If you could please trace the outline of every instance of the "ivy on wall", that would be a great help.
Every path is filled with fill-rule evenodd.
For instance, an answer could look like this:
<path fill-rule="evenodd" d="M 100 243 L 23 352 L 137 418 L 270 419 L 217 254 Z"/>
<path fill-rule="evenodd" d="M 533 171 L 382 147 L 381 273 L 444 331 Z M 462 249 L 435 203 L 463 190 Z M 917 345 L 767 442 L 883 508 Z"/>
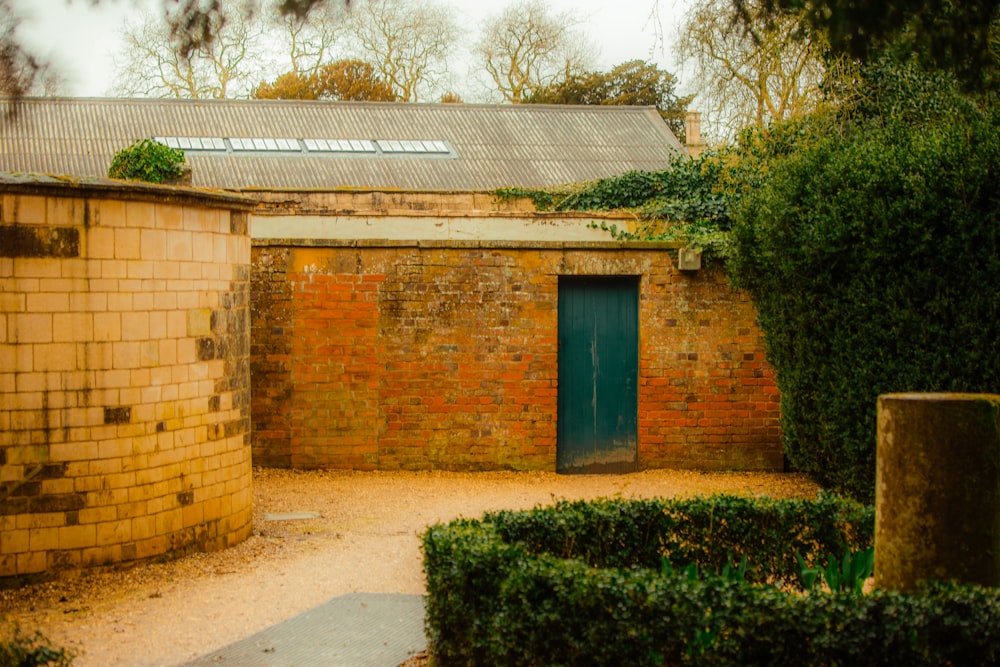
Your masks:
<path fill-rule="evenodd" d="M 619 176 L 549 189 L 505 188 L 495 190 L 493 194 L 500 202 L 528 197 L 538 211 L 600 211 L 625 210 L 635 213 L 636 223 L 630 228 L 619 228 L 616 224 L 592 223 L 594 227 L 606 230 L 616 240 L 668 241 L 679 240 L 717 256 L 725 256 L 731 226 L 729 200 L 722 187 L 726 170 L 725 155 L 709 153 L 694 159 L 682 159 L 675 162 L 670 169 L 656 172 L 630 171 Z"/>

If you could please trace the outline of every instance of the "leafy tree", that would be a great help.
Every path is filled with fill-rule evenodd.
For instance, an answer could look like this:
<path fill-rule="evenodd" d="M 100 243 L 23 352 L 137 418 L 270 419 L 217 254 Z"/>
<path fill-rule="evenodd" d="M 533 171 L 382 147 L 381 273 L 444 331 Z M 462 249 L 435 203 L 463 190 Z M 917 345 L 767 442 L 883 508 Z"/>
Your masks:
<path fill-rule="evenodd" d="M 692 96 L 678 97 L 676 93 L 677 77 L 651 64 L 638 59 L 618 65 L 608 72 L 590 72 L 574 75 L 536 91 L 525 101 L 532 103 L 597 105 L 632 105 L 656 107 L 675 135 L 683 141 L 685 134 L 685 118 Z"/>
<path fill-rule="evenodd" d="M 261 82 L 250 96 L 256 99 L 312 100 L 319 99 L 316 82 L 316 77 L 301 74 L 294 72 L 288 72 L 279 76 L 272 82 Z"/>
<path fill-rule="evenodd" d="M 857 2 L 853 0 L 764 0 L 758 5 L 752 0 L 733 0 L 744 20 L 753 25 L 761 19 L 778 21 L 788 13 L 800 15 L 812 29 L 824 35 L 835 53 L 869 61 L 883 53 L 892 52 L 897 57 L 913 57 L 921 66 L 943 69 L 954 73 L 966 88 L 996 87 L 1000 82 L 1000 0 L 891 0 L 887 2 Z"/>
<path fill-rule="evenodd" d="M 953 75 L 924 73 L 914 67 L 881 60 L 866 67 L 854 98 L 839 110 L 774 125 L 769 131 L 748 133 L 741 142 L 740 197 L 734 215 L 733 250 L 729 265 L 736 283 L 752 295 L 779 385 L 785 450 L 792 463 L 829 486 L 869 503 L 874 499 L 876 399 L 881 393 L 907 391 L 995 391 L 1000 385 L 1000 157 L 1000 108 L 995 99 L 976 102 L 960 95 Z"/>
<path fill-rule="evenodd" d="M 506 7 L 501 13 L 486 20 L 475 53 L 505 101 L 519 103 L 561 78 L 566 79 L 583 71 L 590 46 L 571 30 L 579 21 L 569 11 L 553 16 L 544 0 L 521 0 Z"/>
<path fill-rule="evenodd" d="M 365 54 L 385 82 L 389 84 L 400 101 L 417 102 L 422 95 L 444 84 L 448 70 L 448 59 L 460 29 L 448 7 L 435 4 L 430 0 L 368 0 L 353 7 L 351 14 L 354 34 Z"/>
<path fill-rule="evenodd" d="M 343 60 L 320 67 L 315 73 L 307 75 L 291 72 L 281 75 L 272 83 L 262 82 L 253 93 L 253 98 L 264 99 L 335 100 L 340 101 L 396 101 L 397 97 L 391 87 L 378 76 L 371 64 L 358 60 Z"/>
<path fill-rule="evenodd" d="M 827 73 L 824 60 L 825 41 L 803 30 L 798 18 L 791 15 L 777 15 L 771 21 L 758 13 L 753 24 L 740 23 L 737 9 L 730 0 L 696 0 L 689 10 L 679 32 L 676 48 L 678 56 L 684 64 L 693 67 L 699 102 L 719 134 L 729 138 L 745 126 L 763 127 L 774 121 L 808 113 L 817 108 L 824 96 L 821 86 Z M 746 8 L 758 0 L 741 0 Z"/>

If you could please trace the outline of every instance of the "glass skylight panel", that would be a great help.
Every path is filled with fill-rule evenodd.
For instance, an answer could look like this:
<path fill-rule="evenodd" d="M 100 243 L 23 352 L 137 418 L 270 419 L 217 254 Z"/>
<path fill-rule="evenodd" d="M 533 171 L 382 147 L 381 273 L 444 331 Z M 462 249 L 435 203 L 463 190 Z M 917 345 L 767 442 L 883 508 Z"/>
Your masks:
<path fill-rule="evenodd" d="M 282 152 L 300 152 L 301 148 L 297 139 L 283 138 L 259 137 L 254 137 L 250 138 L 230 138 L 229 141 L 234 151 Z M 309 147 L 307 139 L 307 148 Z"/>
<path fill-rule="evenodd" d="M 303 147 L 306 153 L 363 154 L 370 156 L 381 154 L 388 155 L 445 155 L 454 154 L 446 142 L 437 140 L 394 140 L 332 139 L 315 138 L 301 139 L 273 137 L 210 137 L 160 136 L 153 139 L 172 148 L 188 151 L 242 152 L 277 153 L 303 153 Z"/>
<path fill-rule="evenodd" d="M 154 137 L 154 140 L 175 149 L 184 150 L 204 150 L 225 151 L 226 147 L 224 139 L 220 137 L 184 137 L 172 136 L 170 137 Z"/>
<path fill-rule="evenodd" d="M 400 153 L 409 154 L 447 154 L 451 152 L 446 142 L 435 140 L 380 140 L 377 142 L 383 153 L 390 154 L 396 154 Z"/>
<path fill-rule="evenodd" d="M 311 152 L 332 152 L 355 153 L 376 153 L 374 144 L 370 141 L 366 140 L 322 139 L 304 139 L 303 142 L 307 150 Z"/>

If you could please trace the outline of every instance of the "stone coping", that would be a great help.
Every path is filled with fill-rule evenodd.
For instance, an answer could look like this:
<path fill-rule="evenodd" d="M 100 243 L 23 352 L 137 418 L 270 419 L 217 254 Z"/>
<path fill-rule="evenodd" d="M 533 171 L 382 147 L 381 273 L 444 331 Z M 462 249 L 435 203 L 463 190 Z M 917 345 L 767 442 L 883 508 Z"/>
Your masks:
<path fill-rule="evenodd" d="M 28 173 L 0 172 L 0 194 L 13 194 L 51 196 L 70 196 L 84 198 L 95 198 L 165 202 L 172 204 L 220 207 L 249 212 L 255 208 L 257 201 L 249 197 L 220 190 L 212 190 L 190 187 L 147 183 L 139 181 L 127 181 L 105 178 L 87 178 Z"/>

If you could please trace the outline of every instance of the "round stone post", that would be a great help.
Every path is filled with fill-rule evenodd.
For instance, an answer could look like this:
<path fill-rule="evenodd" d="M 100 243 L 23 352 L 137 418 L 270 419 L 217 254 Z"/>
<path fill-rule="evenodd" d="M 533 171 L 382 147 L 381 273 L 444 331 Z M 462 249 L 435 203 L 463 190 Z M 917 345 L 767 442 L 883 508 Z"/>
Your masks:
<path fill-rule="evenodd" d="M 876 586 L 896 590 L 910 590 L 923 580 L 955 580 L 989 586 L 1000 586 L 1000 394 L 884 394 L 878 398 L 878 420 L 876 490 L 875 568 Z"/>

